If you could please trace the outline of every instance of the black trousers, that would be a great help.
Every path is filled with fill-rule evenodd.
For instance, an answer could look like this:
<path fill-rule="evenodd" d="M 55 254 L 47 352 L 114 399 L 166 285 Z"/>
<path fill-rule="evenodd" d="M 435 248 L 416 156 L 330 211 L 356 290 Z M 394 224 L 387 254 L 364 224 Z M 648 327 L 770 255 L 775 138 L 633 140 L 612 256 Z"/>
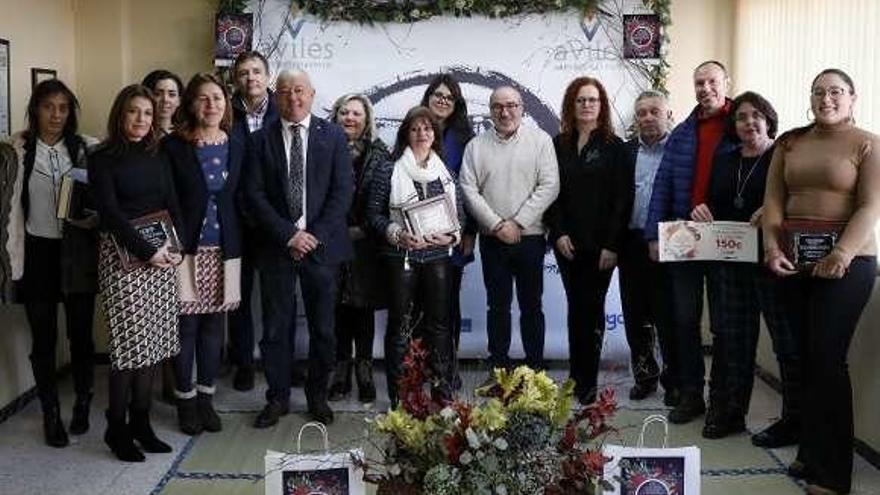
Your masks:
<path fill-rule="evenodd" d="M 255 339 L 252 308 L 251 304 L 253 293 L 254 279 L 256 272 L 256 262 L 251 243 L 244 242 L 241 260 L 241 278 L 240 282 L 241 302 L 238 308 L 228 314 L 229 330 L 229 360 L 234 364 L 240 366 L 250 366 L 254 364 L 254 353 Z"/>
<path fill-rule="evenodd" d="M 260 262 L 260 284 L 263 315 L 263 336 L 260 342 L 268 388 L 266 395 L 267 400 L 287 403 L 290 397 L 291 369 L 294 354 L 295 334 L 291 329 L 295 324 L 296 310 L 295 290 L 297 277 L 299 278 L 309 331 L 308 375 L 305 387 L 306 397 L 309 403 L 325 401 L 329 376 L 335 364 L 335 309 L 337 298 L 338 264 L 321 264 L 308 257 L 301 262 L 294 263 L 293 259 L 278 257 L 267 258 Z"/>
<path fill-rule="evenodd" d="M 578 252 L 573 260 L 568 260 L 557 251 L 556 257 L 566 294 L 568 311 L 567 321 L 568 327 L 570 374 L 576 384 L 575 393 L 580 396 L 596 393 L 597 380 L 605 327 L 604 304 L 613 270 L 599 271 L 599 252 Z"/>
<path fill-rule="evenodd" d="M 58 400 L 56 377 L 56 346 L 58 331 L 58 306 L 57 302 L 29 301 L 24 304 L 32 336 L 32 348 L 30 359 L 40 401 L 43 406 L 55 404 Z M 62 297 L 65 313 L 67 337 L 70 347 L 72 371 L 75 391 L 78 396 L 91 394 L 94 382 L 94 344 L 92 331 L 95 299 L 95 294 L 70 294 Z"/>
<path fill-rule="evenodd" d="M 414 326 L 413 316 L 417 297 L 421 311 L 421 321 L 419 327 L 426 348 L 429 353 L 430 368 L 435 378 L 434 391 L 444 398 L 452 397 L 450 387 L 453 355 L 452 342 L 448 321 L 449 317 L 450 281 L 448 258 L 422 263 L 410 262 L 407 270 L 402 259 L 390 258 L 387 263 L 390 296 L 385 343 L 385 361 L 389 395 L 392 404 L 396 404 L 398 397 L 398 382 L 403 372 L 402 367 Z"/>
<path fill-rule="evenodd" d="M 678 372 L 676 365 L 675 350 L 672 339 L 668 303 L 669 289 L 663 266 L 659 263 L 652 261 L 649 256 L 648 245 L 641 230 L 629 230 L 626 235 L 618 258 L 619 280 L 626 335 L 631 354 L 631 363 L 634 379 L 637 384 L 653 385 L 659 380 L 667 390 L 678 387 L 676 376 Z M 662 372 L 654 355 L 655 333 L 658 340 L 663 363 Z"/>
<path fill-rule="evenodd" d="M 710 398 L 718 404 L 722 404 L 731 413 L 741 416 L 747 415 L 754 382 L 756 351 L 760 330 L 760 315 L 763 315 L 773 342 L 773 347 L 779 364 L 783 387 L 783 418 L 796 424 L 800 423 L 800 410 L 801 364 L 795 340 L 796 331 L 792 324 L 790 310 L 785 303 L 785 281 L 775 275 L 762 265 L 747 263 L 720 262 L 717 269 L 718 281 L 717 313 L 715 335 L 724 344 L 713 348 L 713 371 L 713 381 L 710 385 Z"/>
<path fill-rule="evenodd" d="M 847 360 L 849 345 L 862 312 L 871 294 L 876 279 L 876 256 L 860 256 L 855 258 L 843 278 L 835 280 L 813 278 L 805 275 L 797 275 L 788 280 L 786 296 L 799 336 L 798 342 L 804 361 L 803 412 L 801 440 L 797 459 L 805 464 L 815 476 L 812 481 L 824 487 L 846 493 L 850 492 L 853 461 L 853 424 L 852 391 Z"/>
<path fill-rule="evenodd" d="M 336 307 L 336 361 L 351 360 L 353 349 L 355 359 L 371 361 L 373 357 L 372 352 L 375 330 L 374 309 L 354 306 L 339 302 Z"/>
<path fill-rule="evenodd" d="M 25 265 L 21 287 L 25 302 L 25 310 L 32 337 L 32 345 L 30 359 L 40 401 L 44 409 L 58 403 L 56 376 L 56 349 L 58 334 L 58 302 L 64 305 L 66 332 L 70 347 L 71 361 L 76 395 L 86 395 L 92 392 L 94 380 L 94 349 L 93 330 L 95 293 L 63 293 L 61 279 L 61 240 L 44 238 L 27 235 L 25 245 Z"/>

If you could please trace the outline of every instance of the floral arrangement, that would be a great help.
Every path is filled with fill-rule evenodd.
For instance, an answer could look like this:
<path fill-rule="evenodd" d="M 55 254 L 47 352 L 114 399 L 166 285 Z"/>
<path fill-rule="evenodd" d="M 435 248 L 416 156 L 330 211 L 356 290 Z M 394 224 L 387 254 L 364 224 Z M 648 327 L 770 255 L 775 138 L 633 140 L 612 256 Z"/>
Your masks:
<path fill-rule="evenodd" d="M 438 495 L 562 495 L 592 493 L 603 483 L 600 478 L 606 461 L 596 440 L 612 429 L 608 422 L 616 408 L 613 391 L 606 390 L 599 394 L 598 402 L 572 413 L 574 383 L 569 380 L 560 387 L 545 373 L 521 366 L 511 371 L 495 369 L 493 383 L 477 390 L 481 402 L 473 404 L 457 400 L 445 403 L 434 400 L 428 390 L 431 379 L 426 362 L 428 354 L 419 340 L 413 340 L 404 363 L 405 372 L 400 382 L 401 402 L 397 408 L 372 421 L 372 431 L 381 437 L 383 458 L 374 464 L 357 459 L 366 473 L 366 481 L 380 485 L 378 493 Z"/>

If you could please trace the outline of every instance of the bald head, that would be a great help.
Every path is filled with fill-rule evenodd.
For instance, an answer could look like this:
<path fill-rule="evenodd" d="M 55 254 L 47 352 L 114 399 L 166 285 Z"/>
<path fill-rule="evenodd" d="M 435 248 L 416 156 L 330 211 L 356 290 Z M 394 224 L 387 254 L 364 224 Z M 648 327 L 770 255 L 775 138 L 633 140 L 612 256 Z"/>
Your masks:
<path fill-rule="evenodd" d="M 489 105 L 491 113 L 491 117 L 497 133 L 503 137 L 507 138 L 514 134 L 521 124 L 523 113 L 523 107 L 521 94 L 514 88 L 510 86 L 502 86 L 495 89 L 492 93 L 489 100 Z"/>

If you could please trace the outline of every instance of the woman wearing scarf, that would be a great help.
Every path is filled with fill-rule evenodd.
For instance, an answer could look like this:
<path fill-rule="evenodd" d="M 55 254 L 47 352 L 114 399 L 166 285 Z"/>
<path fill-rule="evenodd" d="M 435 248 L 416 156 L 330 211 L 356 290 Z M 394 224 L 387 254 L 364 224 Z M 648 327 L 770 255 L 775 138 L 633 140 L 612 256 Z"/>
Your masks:
<path fill-rule="evenodd" d="M 367 213 L 368 224 L 383 240 L 379 253 L 387 260 L 386 268 L 389 284 L 389 310 L 385 341 L 385 355 L 389 397 L 392 407 L 398 403 L 398 382 L 412 329 L 419 324 L 424 338 L 434 381 L 433 394 L 439 400 L 451 399 L 451 381 L 453 355 L 449 321 L 450 281 L 449 263 L 453 248 L 460 240 L 460 230 L 449 234 L 440 234 L 417 237 L 408 231 L 402 216 L 402 206 L 445 194 L 452 204 L 459 225 L 463 225 L 465 220 L 462 198 L 456 182 L 442 161 L 442 146 L 439 140 L 440 132 L 436 119 L 427 108 L 419 106 L 408 111 L 398 131 L 391 162 L 379 169 L 371 184 Z M 412 321 L 414 304 L 422 309 L 421 322 Z"/>

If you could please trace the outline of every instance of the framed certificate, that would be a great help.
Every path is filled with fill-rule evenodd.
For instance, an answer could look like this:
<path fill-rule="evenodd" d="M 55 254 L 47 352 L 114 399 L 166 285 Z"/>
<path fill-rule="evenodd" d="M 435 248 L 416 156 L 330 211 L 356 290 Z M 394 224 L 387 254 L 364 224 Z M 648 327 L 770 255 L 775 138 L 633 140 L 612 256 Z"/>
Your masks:
<path fill-rule="evenodd" d="M 659 262 L 674 262 L 707 260 L 758 263 L 758 237 L 757 228 L 746 222 L 707 222 L 675 221 L 673 222 L 661 222 L 658 228 Z"/>
<path fill-rule="evenodd" d="M 449 234 L 458 231 L 459 227 L 455 207 L 447 194 L 442 194 L 400 207 L 409 234 L 419 237 L 436 234 Z"/>

